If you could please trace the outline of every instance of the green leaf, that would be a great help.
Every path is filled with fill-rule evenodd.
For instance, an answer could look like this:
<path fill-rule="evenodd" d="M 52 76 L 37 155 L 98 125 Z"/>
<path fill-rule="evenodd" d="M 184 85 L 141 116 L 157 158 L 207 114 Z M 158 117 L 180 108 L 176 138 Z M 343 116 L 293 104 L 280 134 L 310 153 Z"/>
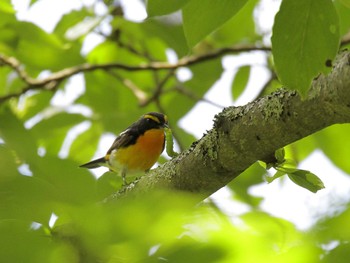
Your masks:
<path fill-rule="evenodd" d="M 241 175 L 236 178 L 227 185 L 233 191 L 235 200 L 241 201 L 254 207 L 258 207 L 263 198 L 255 196 L 249 193 L 252 186 L 260 184 L 264 182 L 263 177 L 266 172 L 267 171 L 263 168 L 256 162 L 242 173 Z"/>
<path fill-rule="evenodd" d="M 280 177 L 285 175 L 287 173 L 283 172 L 285 171 L 277 170 L 275 174 L 272 176 L 265 176 L 266 181 L 269 183 L 273 182 L 276 179 Z"/>
<path fill-rule="evenodd" d="M 58 154 L 67 135 L 68 131 L 76 125 L 85 120 L 83 116 L 79 114 L 70 114 L 63 112 L 43 120 L 36 125 L 31 129 L 34 134 L 39 138 L 40 138 L 41 146 L 44 146 L 46 150 L 50 153 L 54 154 Z"/>
<path fill-rule="evenodd" d="M 272 44 L 272 50 L 277 74 L 282 83 L 291 89 L 299 90 L 302 94 L 306 94 L 313 78 L 317 76 L 320 72 L 326 72 L 328 68 L 326 65 L 329 60 L 333 60 L 338 51 L 340 38 L 339 33 L 339 23 L 337 13 L 331 0 L 305 0 L 301 1 L 289 0 L 284 0 L 281 5 L 280 10 L 276 16 L 273 29 Z"/>
<path fill-rule="evenodd" d="M 334 1 L 334 4 L 338 14 L 340 22 L 340 35 L 342 36 L 346 35 L 349 31 L 350 25 L 350 14 L 349 16 L 350 8 L 350 0 L 346 0 L 342 1 Z"/>
<path fill-rule="evenodd" d="M 234 100 L 238 99 L 238 98 L 245 89 L 247 85 L 249 80 L 251 67 L 249 66 L 243 66 L 239 68 L 235 76 L 234 77 L 231 87 L 233 99 Z"/>
<path fill-rule="evenodd" d="M 103 174 L 103 175 L 99 177 L 96 183 L 96 193 L 99 199 L 99 200 L 103 200 L 108 197 L 114 193 L 120 188 L 123 183 L 121 176 L 120 176 L 116 173 L 108 171 Z"/>
<path fill-rule="evenodd" d="M 21 22 L 8 25 L 8 30 L 12 30 L 17 38 L 16 44 L 12 47 L 14 49 L 16 58 L 28 67 L 27 71 L 32 74 L 32 72 L 38 73 L 37 72 L 43 69 L 60 70 L 60 69 L 82 63 L 84 62 L 80 54 L 81 43 L 78 43 L 66 45 L 56 35 L 48 33 L 32 23 L 26 22 Z M 40 59 L 33 59 L 33 54 L 40 54 Z"/>
<path fill-rule="evenodd" d="M 37 2 L 39 0 L 30 0 L 29 6 L 31 6 Z"/>
<path fill-rule="evenodd" d="M 48 92 L 38 92 L 26 97 L 24 102 L 24 106 L 22 110 L 20 111 L 20 115 L 22 119 L 27 120 L 33 117 L 45 109 L 50 107 L 50 101 L 54 95 L 54 93 Z"/>
<path fill-rule="evenodd" d="M 12 151 L 12 150 L 7 147 L 3 144 L 0 144 L 0 161 L 1 159 L 0 166 L 0 171 L 5 171 L 0 174 L 0 185 L 4 182 L 10 180 L 16 176 L 17 174 L 18 176 L 17 166 L 15 156 Z"/>
<path fill-rule="evenodd" d="M 280 164 L 284 162 L 285 160 L 285 152 L 284 148 L 281 148 L 275 151 L 275 156 L 277 160 L 278 163 Z"/>
<path fill-rule="evenodd" d="M 3 203 L 1 203 L 0 216 L 2 218 L 17 218 L 31 222 L 35 221 L 43 224 L 47 223 L 52 212 L 52 203 L 55 199 L 55 195 L 57 194 L 57 190 L 50 184 L 46 181 L 34 176 L 19 176 L 19 175 L 10 180 L 0 185 L 0 191 Z"/>
<path fill-rule="evenodd" d="M 15 116 L 13 112 L 9 108 L 5 107 L 1 108 L 0 106 L 0 135 L 3 139 L 7 147 L 15 152 L 20 160 L 19 161 L 27 162 L 29 163 L 33 161 L 37 158 L 37 152 L 36 137 L 34 137 L 32 132 L 25 129 L 22 121 Z"/>
<path fill-rule="evenodd" d="M 334 125 L 317 133 L 314 137 L 315 137 L 318 144 L 321 149 L 330 160 L 341 169 L 346 173 L 350 174 L 350 163 L 348 158 L 350 155 L 350 142 L 349 138 L 350 130 L 350 124 L 342 124 L 340 125 Z"/>
<path fill-rule="evenodd" d="M 188 2 L 191 0 L 148 0 L 147 3 L 146 9 L 149 17 L 156 16 L 160 16 L 172 13 L 178 10 Z"/>
<path fill-rule="evenodd" d="M 4 13 L 13 14 L 15 13 L 15 11 L 13 7 L 13 5 L 12 5 L 10 0 L 2 0 L 0 7 L 0 13 Z M 4 18 L 2 16 L 2 19 L 1 20 Z M 1 22 L 0 23 L 1 25 Z"/>
<path fill-rule="evenodd" d="M 206 36 L 215 30 L 222 25 L 237 13 L 245 4 L 248 0 L 235 0 L 237 1 L 227 0 L 216 1 L 208 0 L 192 0 L 182 8 L 183 20 L 183 25 L 185 34 L 189 48 L 195 45 Z"/>
<path fill-rule="evenodd" d="M 180 57 L 188 55 L 188 48 L 183 29 L 182 25 L 165 23 L 156 19 L 148 19 L 143 23 L 139 27 L 147 37 L 154 38 L 154 34 L 167 46 L 163 48 L 165 50 L 168 46 L 175 50 L 178 56 Z M 149 45 L 150 49 L 153 53 L 156 48 L 153 45 Z M 142 41 L 146 40 L 143 36 Z M 162 52 L 162 50 L 158 50 L 158 52 Z M 124 29 L 129 31 L 128 28 Z"/>
<path fill-rule="evenodd" d="M 47 262 L 49 258 L 53 258 L 53 252 L 57 253 L 58 250 L 50 239 L 43 231 L 30 229 L 31 222 L 20 220 L 11 220 L 9 219 L 0 221 L 0 242 L 1 246 L 0 255 L 1 262 L 24 262 L 28 263 Z"/>
<path fill-rule="evenodd" d="M 210 44 L 218 48 L 227 46 L 231 46 L 237 43 L 253 43 L 261 39 L 261 35 L 258 34 L 256 29 L 255 18 L 254 11 L 255 13 L 256 6 L 259 0 L 250 0 L 242 8 L 238 13 L 227 22 L 215 31 L 210 39 Z"/>
<path fill-rule="evenodd" d="M 315 193 L 319 190 L 323 189 L 325 187 L 323 183 L 320 179 L 319 177 L 309 171 L 305 170 L 298 170 L 292 173 L 288 173 L 288 177 L 296 184 L 314 193 Z"/>
<path fill-rule="evenodd" d="M 38 178 L 54 189 L 50 191 L 54 194 L 55 201 L 63 202 L 76 205 L 79 204 L 88 204 L 97 201 L 95 189 L 96 185 L 96 180 L 90 172 L 85 169 L 80 168 L 78 163 L 69 159 L 61 159 L 50 154 L 47 154 L 31 165 L 31 169 L 33 173 L 33 178 Z"/>
<path fill-rule="evenodd" d="M 297 163 L 301 162 L 303 160 L 317 148 L 317 143 L 314 136 L 312 135 L 309 136 L 295 142 L 284 147 L 286 154 L 286 158 L 291 159 L 292 159 Z"/>
<path fill-rule="evenodd" d="M 54 30 L 54 33 L 59 36 L 64 37 L 64 36 L 68 29 L 69 29 L 74 26 L 80 22 L 81 22 L 91 14 L 87 8 L 83 8 L 79 10 L 74 10 L 72 11 L 68 14 L 63 15 L 61 19 L 57 24 Z"/>
<path fill-rule="evenodd" d="M 349 8 L 350 8 L 350 0 L 337 0 L 345 6 Z"/>
<path fill-rule="evenodd" d="M 102 132 L 101 126 L 97 123 L 93 123 L 89 129 L 78 135 L 78 136 L 73 142 L 69 150 L 69 158 L 70 158 L 82 163 L 87 161 L 91 159 L 96 151 Z"/>

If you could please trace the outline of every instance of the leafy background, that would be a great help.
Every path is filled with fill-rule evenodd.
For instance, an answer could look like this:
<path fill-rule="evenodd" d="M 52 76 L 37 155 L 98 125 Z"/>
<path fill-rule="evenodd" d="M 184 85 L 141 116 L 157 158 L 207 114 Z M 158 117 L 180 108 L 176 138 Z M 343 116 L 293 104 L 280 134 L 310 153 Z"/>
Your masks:
<path fill-rule="evenodd" d="M 264 180 L 265 170 L 256 163 L 222 190 L 195 207 L 196 197 L 188 194 L 156 192 L 140 198 L 129 198 L 113 204 L 101 205 L 100 201 L 120 187 L 121 180 L 108 172 L 97 178 L 88 171 L 76 167 L 96 156 L 96 150 L 105 151 L 111 139 L 146 111 L 161 111 L 167 114 L 180 150 L 185 149 L 210 127 L 213 114 L 231 103 L 237 105 L 269 93 L 282 86 L 294 89 L 305 95 L 312 80 L 318 73 L 330 71 L 326 61 L 334 58 L 341 42 L 344 49 L 349 43 L 348 33 L 350 26 L 349 1 L 311 0 L 298 1 L 284 0 L 271 28 L 262 24 L 264 8 L 270 8 L 273 3 L 269 1 L 227 1 L 191 0 L 171 1 L 149 0 L 145 7 L 150 18 L 136 22 L 127 18 L 127 2 L 109 1 L 74 2 L 75 9 L 68 8 L 51 31 L 44 30 L 46 23 L 37 24 L 20 18 L 10 0 L 3 0 L 0 6 L 0 55 L 16 58 L 20 65 L 10 66 L 2 61 L 0 74 L 0 260 L 10 262 L 155 262 L 166 260 L 175 262 L 348 262 L 350 234 L 347 227 L 349 220 L 349 179 L 349 125 L 335 125 L 286 147 L 286 156 L 300 163 L 312 154 L 318 164 L 312 169 L 303 162 L 300 167 L 311 170 L 322 178 L 327 188 L 314 195 L 282 178 L 268 185 Z M 145 65 L 159 61 L 184 61 L 188 58 L 206 58 L 209 54 L 220 54 L 196 63 L 188 63 L 176 70 L 170 69 L 154 70 L 106 69 L 86 71 L 62 80 L 39 85 L 34 82 L 64 69 L 85 63 L 96 64 L 116 63 L 128 66 Z M 31 1 L 28 7 L 40 21 L 52 21 L 40 6 L 45 0 Z M 301 230 L 294 224 L 311 209 L 314 216 L 307 229 Z M 335 167 L 330 174 L 324 171 L 322 152 Z M 293 205 L 297 206 L 292 216 L 288 213 Z M 52 0 L 47 9 L 56 10 Z M 18 76 L 24 69 L 28 76 Z M 58 4 L 68 6 L 68 2 L 63 1 Z M 263 194 L 275 190 L 275 195 Z M 226 81 L 216 83 L 222 76 Z M 270 209 L 277 202 L 277 210 Z M 303 194 L 307 201 L 298 199 Z M 283 218 L 294 218 L 293 223 Z"/>

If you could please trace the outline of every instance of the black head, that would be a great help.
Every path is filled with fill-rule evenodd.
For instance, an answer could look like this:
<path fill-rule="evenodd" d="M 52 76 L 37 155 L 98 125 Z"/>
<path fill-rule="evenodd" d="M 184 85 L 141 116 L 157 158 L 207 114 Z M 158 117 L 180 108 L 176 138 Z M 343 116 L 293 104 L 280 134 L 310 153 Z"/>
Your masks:
<path fill-rule="evenodd" d="M 143 125 L 148 128 L 146 129 L 155 128 L 163 128 L 168 127 L 168 121 L 167 116 L 161 113 L 155 112 L 151 112 L 144 114 L 139 120 L 142 126 Z"/>

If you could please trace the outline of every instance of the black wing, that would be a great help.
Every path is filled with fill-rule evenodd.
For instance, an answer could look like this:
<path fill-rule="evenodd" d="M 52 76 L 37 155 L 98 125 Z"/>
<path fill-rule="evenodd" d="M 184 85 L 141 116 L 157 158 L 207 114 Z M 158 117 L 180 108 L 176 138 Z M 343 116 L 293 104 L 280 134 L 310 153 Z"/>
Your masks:
<path fill-rule="evenodd" d="M 117 137 L 110 148 L 108 150 L 106 155 L 108 155 L 114 150 L 120 149 L 121 148 L 126 147 L 130 145 L 135 143 L 137 138 L 137 134 L 134 134 L 133 130 L 131 129 L 127 129 L 119 135 Z"/>

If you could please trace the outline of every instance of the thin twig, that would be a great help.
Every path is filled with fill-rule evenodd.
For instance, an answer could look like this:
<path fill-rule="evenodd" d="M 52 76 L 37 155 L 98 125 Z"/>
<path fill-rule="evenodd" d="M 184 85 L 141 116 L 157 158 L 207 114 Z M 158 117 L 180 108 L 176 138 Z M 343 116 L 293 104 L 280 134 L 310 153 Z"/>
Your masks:
<path fill-rule="evenodd" d="M 269 51 L 272 49 L 268 47 L 246 46 L 232 46 L 234 47 L 229 47 L 218 49 L 210 53 L 185 57 L 181 59 L 176 63 L 160 62 L 150 62 L 146 64 L 133 65 L 129 65 L 121 63 L 90 64 L 83 64 L 64 69 L 60 71 L 53 73 L 45 79 L 34 79 L 29 76 L 25 70 L 21 68 L 21 63 L 16 59 L 12 57 L 8 57 L 4 55 L 0 55 L 0 63 L 7 65 L 15 70 L 19 77 L 29 86 L 24 88 L 19 92 L 8 94 L 0 98 L 0 102 L 1 102 L 13 97 L 17 97 L 32 89 L 38 89 L 38 87 L 44 87 L 49 84 L 55 82 L 59 82 L 76 74 L 83 72 L 87 72 L 97 70 L 105 70 L 116 69 L 128 71 L 144 71 L 150 70 L 154 71 L 170 69 L 176 69 L 180 67 L 190 66 L 199 63 L 217 58 L 229 53 L 243 52 L 260 50 L 263 51 Z"/>
<path fill-rule="evenodd" d="M 179 92 L 184 95 L 193 100 L 198 102 L 200 101 L 205 102 L 218 108 L 221 109 L 225 108 L 225 106 L 218 104 L 203 97 L 200 97 L 196 95 L 196 94 L 185 88 L 181 85 L 177 85 L 173 91 L 175 91 Z"/>
<path fill-rule="evenodd" d="M 118 80 L 126 87 L 130 90 L 131 90 L 134 95 L 137 99 L 140 105 L 143 105 L 147 99 L 147 94 L 141 89 L 133 82 L 129 79 L 126 79 L 122 77 L 117 73 L 111 70 L 108 70 L 107 72 Z"/>
<path fill-rule="evenodd" d="M 158 101 L 160 96 L 162 93 L 164 85 L 165 85 L 170 78 L 174 75 L 175 69 L 170 69 L 172 70 L 169 70 L 165 77 L 161 80 L 159 80 L 154 91 L 152 96 L 142 104 L 140 105 L 143 107 L 147 106 L 147 105 L 153 101 Z"/>

